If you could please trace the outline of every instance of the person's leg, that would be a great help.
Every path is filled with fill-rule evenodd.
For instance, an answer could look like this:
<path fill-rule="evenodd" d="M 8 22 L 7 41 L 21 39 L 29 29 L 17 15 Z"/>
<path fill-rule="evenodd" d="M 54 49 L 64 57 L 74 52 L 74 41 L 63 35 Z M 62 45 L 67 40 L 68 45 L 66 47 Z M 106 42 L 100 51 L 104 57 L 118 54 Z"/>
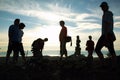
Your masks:
<path fill-rule="evenodd" d="M 92 57 L 93 51 L 94 50 L 88 50 L 88 51 L 87 64 L 90 65 L 91 65 L 93 61 L 93 55 Z"/>
<path fill-rule="evenodd" d="M 63 55 L 63 51 L 62 47 L 63 43 L 61 41 L 60 43 L 60 60 L 62 60 Z"/>
<path fill-rule="evenodd" d="M 110 53 L 112 56 L 112 61 L 113 65 L 116 65 L 117 63 L 117 59 L 116 54 L 114 49 L 114 45 L 113 42 L 110 42 L 110 46 L 108 46 L 108 49 Z"/>
<path fill-rule="evenodd" d="M 66 42 L 64 42 L 63 49 L 63 54 L 64 52 L 66 59 L 67 57 L 67 51 L 66 46 Z"/>
<path fill-rule="evenodd" d="M 93 53 L 93 50 L 89 50 L 91 51 L 88 51 L 88 57 L 93 59 L 93 55 L 92 57 Z"/>
<path fill-rule="evenodd" d="M 104 38 L 105 37 L 101 36 L 98 41 L 96 45 L 95 51 L 97 54 L 102 64 L 104 61 L 104 57 L 101 51 L 101 49 L 102 49 L 104 45 L 103 40 L 104 42 Z"/>
<path fill-rule="evenodd" d="M 66 58 L 67 57 L 67 53 L 66 46 L 66 42 L 64 41 L 63 40 L 60 44 L 60 53 L 61 57 L 60 55 L 60 60 L 62 60 L 64 53 Z"/>
<path fill-rule="evenodd" d="M 24 50 L 23 45 L 21 42 L 19 45 L 19 50 L 21 55 L 24 62 L 25 64 L 26 61 L 25 54 Z"/>
<path fill-rule="evenodd" d="M 65 57 L 67 58 L 68 57 L 66 48 L 65 50 L 64 54 L 65 52 Z"/>
<path fill-rule="evenodd" d="M 15 42 L 13 42 L 13 62 L 16 63 L 18 62 L 19 52 L 19 43 Z"/>
<path fill-rule="evenodd" d="M 8 63 L 10 57 L 10 53 L 11 54 L 13 49 L 12 45 L 13 44 L 9 42 L 8 47 L 7 53 L 6 56 L 6 63 Z"/>
<path fill-rule="evenodd" d="M 94 50 L 88 50 L 88 57 L 92 57 L 93 51 Z"/>

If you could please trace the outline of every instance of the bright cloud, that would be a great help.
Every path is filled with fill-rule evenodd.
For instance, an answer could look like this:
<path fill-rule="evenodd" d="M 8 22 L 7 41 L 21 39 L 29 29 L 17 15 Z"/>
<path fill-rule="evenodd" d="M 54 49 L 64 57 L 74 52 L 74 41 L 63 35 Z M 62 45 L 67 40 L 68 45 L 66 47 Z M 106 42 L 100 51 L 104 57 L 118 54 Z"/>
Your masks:
<path fill-rule="evenodd" d="M 116 25 L 114 26 L 119 28 L 120 26 L 120 22 L 116 22 L 114 25 Z"/>

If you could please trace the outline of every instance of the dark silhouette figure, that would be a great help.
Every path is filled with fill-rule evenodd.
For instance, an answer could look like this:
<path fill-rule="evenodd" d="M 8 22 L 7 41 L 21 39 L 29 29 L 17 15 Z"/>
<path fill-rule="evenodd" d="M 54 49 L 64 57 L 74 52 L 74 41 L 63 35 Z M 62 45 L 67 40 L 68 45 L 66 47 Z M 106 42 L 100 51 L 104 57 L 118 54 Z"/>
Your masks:
<path fill-rule="evenodd" d="M 19 51 L 21 55 L 24 62 L 25 64 L 26 61 L 24 49 L 22 41 L 23 34 L 24 34 L 23 30 L 25 26 L 25 24 L 24 23 L 20 23 L 19 26 L 20 31 L 19 32 L 19 37 L 20 35 L 19 39 L 19 43 L 20 41 L 19 46 Z"/>
<path fill-rule="evenodd" d="M 86 50 L 88 51 L 87 62 L 89 64 L 91 64 L 93 62 L 93 58 L 92 54 L 93 56 L 94 46 L 94 41 L 92 40 L 92 36 L 89 36 L 89 39 L 86 43 Z"/>
<path fill-rule="evenodd" d="M 60 23 L 60 25 L 62 28 L 59 35 L 60 47 L 60 60 L 62 60 L 64 54 L 65 56 L 66 57 L 67 57 L 67 53 L 66 44 L 67 30 L 67 28 L 65 26 L 65 22 L 63 21 L 58 22 Z"/>
<path fill-rule="evenodd" d="M 17 36 L 18 39 L 15 46 L 17 50 L 16 51 L 13 55 L 14 61 L 16 64 L 18 61 L 19 53 L 19 51 L 21 55 L 24 62 L 25 63 L 26 62 L 24 49 L 23 46 L 22 42 L 22 38 L 24 34 L 23 30 L 25 26 L 25 24 L 23 23 L 21 23 L 19 24 L 18 37 Z"/>
<path fill-rule="evenodd" d="M 6 63 L 8 63 L 10 55 L 12 52 L 13 50 L 14 54 L 16 50 L 16 46 L 15 48 L 18 36 L 18 32 L 19 28 L 20 19 L 15 19 L 14 22 L 14 24 L 9 27 L 8 34 L 9 41 L 8 44 L 8 48 L 6 56 Z M 13 47 L 13 45 L 14 45 L 14 46 Z"/>
<path fill-rule="evenodd" d="M 75 51 L 74 55 L 76 56 L 80 56 L 81 54 L 80 41 L 81 43 L 79 36 L 77 36 L 76 43 Z"/>
<path fill-rule="evenodd" d="M 95 50 L 100 59 L 103 65 L 104 63 L 104 57 L 101 51 L 101 50 L 104 46 L 108 48 L 109 51 L 112 56 L 113 63 L 117 62 L 116 61 L 116 54 L 114 48 L 114 44 L 113 43 L 116 39 L 115 35 L 113 31 L 114 26 L 112 25 L 114 24 L 113 21 L 113 14 L 110 10 L 109 12 L 109 7 L 107 3 L 108 2 L 102 2 L 100 6 L 103 12 L 102 21 L 102 34 L 97 43 Z"/>
<path fill-rule="evenodd" d="M 32 43 L 32 50 L 31 50 L 33 54 L 33 57 L 37 59 L 42 59 L 43 56 L 42 53 L 44 46 L 44 42 L 48 41 L 48 38 L 43 39 L 39 38 Z"/>

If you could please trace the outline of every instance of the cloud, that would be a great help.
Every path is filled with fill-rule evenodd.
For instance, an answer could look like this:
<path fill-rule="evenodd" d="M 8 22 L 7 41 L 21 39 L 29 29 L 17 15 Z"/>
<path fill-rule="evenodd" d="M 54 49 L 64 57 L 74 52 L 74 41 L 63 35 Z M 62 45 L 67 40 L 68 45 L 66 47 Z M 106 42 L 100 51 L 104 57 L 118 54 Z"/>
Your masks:
<path fill-rule="evenodd" d="M 120 28 L 120 22 L 115 22 L 114 26 L 118 28 Z"/>
<path fill-rule="evenodd" d="M 115 20 L 120 20 L 120 16 L 115 16 Z"/>
<path fill-rule="evenodd" d="M 61 7 L 58 6 L 56 2 L 56 5 L 52 4 L 43 3 L 43 1 L 41 4 L 41 1 L 38 2 L 30 0 L 31 1 L 27 0 L 19 1 L 20 0 L 15 1 L 17 0 L 8 1 L 10 0 L 2 0 L 0 4 L 0 10 L 2 10 L 10 12 L 15 14 L 19 14 L 31 17 L 35 17 L 41 19 L 50 21 L 48 20 L 56 21 L 57 19 L 57 21 L 61 19 L 62 18 L 63 18 L 68 15 L 69 10 L 67 8 Z M 19 4 L 19 5 L 17 4 L 18 2 Z"/>
<path fill-rule="evenodd" d="M 81 14 L 77 14 L 79 13 L 72 12 L 71 4 L 68 4 L 66 8 L 65 4 L 64 6 L 62 6 L 58 3 L 56 2 L 55 4 L 54 2 L 50 4 L 47 1 L 47 3 L 42 1 L 42 2 L 40 1 L 38 2 L 30 0 L 31 1 L 25 0 L 21 1 L 17 0 L 18 1 L 14 0 L 11 1 L 7 0 L 2 0 L 0 4 L 0 10 L 4 10 L 15 14 L 19 14 L 31 17 L 35 17 L 41 20 L 41 19 L 45 21 L 56 22 L 56 21 L 58 22 L 60 20 L 75 21 L 75 22 L 78 21 L 85 21 L 85 18 L 90 17 L 88 16 L 92 16 L 91 15 L 87 13 Z M 17 4 L 18 2 L 19 4 L 19 5 Z"/>
<path fill-rule="evenodd" d="M 120 16 L 115 16 L 114 19 L 114 26 L 118 28 L 120 28 Z"/>
<path fill-rule="evenodd" d="M 25 34 L 23 38 L 23 39 L 26 44 L 28 43 L 32 43 L 33 40 L 39 37 L 45 38 L 43 37 L 49 37 L 49 39 L 50 43 L 49 42 L 46 44 L 53 44 L 55 41 L 49 36 L 56 36 L 54 37 L 58 40 L 56 41 L 58 42 L 54 44 L 59 44 L 58 43 L 59 27 L 59 21 L 61 20 L 65 20 L 66 24 L 66 25 L 68 28 L 68 35 L 73 36 L 73 40 L 75 44 L 76 36 L 76 35 L 80 35 L 80 37 L 82 41 L 81 45 L 85 45 L 86 40 L 88 39 L 88 35 L 92 35 L 94 40 L 97 41 L 101 33 L 100 34 L 101 26 L 101 20 L 100 20 L 103 13 L 102 12 L 99 7 L 90 8 L 92 7 L 90 7 L 86 9 L 90 12 L 89 13 L 85 11 L 85 12 L 80 12 L 78 5 L 72 5 L 72 3 L 66 3 L 62 4 L 58 2 L 57 1 L 59 0 L 50 1 L 52 2 L 45 0 L 10 0 L 0 0 L 0 10 L 2 11 L 6 11 L 15 14 L 17 14 L 30 17 L 31 19 L 34 18 L 37 20 L 40 20 L 40 22 L 39 24 L 32 25 L 30 25 L 35 27 L 31 29 L 25 29 Z M 117 20 L 117 22 L 115 22 L 115 27 L 119 27 L 120 25 L 120 16 L 115 16 L 115 20 Z M 79 10 L 79 11 L 72 10 L 74 8 L 72 8 L 73 6 L 76 7 L 78 7 L 76 10 Z M 25 21 L 29 24 L 33 23 L 32 22 L 32 20 L 29 22 Z M 43 22 L 46 24 L 42 24 L 41 22 Z M 64 0 L 60 1 L 63 2 Z M 3 38 L 6 39 L 6 37 Z M 83 10 L 84 11 L 84 8 Z"/>

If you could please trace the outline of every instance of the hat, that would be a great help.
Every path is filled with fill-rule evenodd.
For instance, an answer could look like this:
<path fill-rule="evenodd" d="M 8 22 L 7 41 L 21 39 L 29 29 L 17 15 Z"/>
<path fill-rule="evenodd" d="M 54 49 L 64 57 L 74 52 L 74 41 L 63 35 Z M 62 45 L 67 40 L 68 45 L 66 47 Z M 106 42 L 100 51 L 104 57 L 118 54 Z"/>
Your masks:
<path fill-rule="evenodd" d="M 100 6 L 100 7 L 104 6 L 108 6 L 107 2 L 102 2 Z"/>

